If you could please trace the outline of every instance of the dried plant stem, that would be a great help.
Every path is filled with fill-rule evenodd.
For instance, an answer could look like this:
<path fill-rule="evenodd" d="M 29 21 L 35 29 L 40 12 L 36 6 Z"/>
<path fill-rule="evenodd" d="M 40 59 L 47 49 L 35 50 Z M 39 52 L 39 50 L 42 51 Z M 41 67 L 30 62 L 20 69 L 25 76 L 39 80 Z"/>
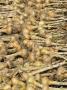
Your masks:
<path fill-rule="evenodd" d="M 23 50 L 20 50 L 20 51 L 10 55 L 6 55 L 5 57 L 7 58 L 11 58 L 12 57 L 13 58 L 18 55 L 23 56 L 23 52 L 24 54 Z"/>
<path fill-rule="evenodd" d="M 63 82 L 53 81 L 49 80 L 49 85 L 53 85 L 60 86 L 67 86 L 67 82 Z M 36 81 L 36 85 L 41 88 L 43 87 L 43 85 L 37 82 Z"/>
<path fill-rule="evenodd" d="M 32 71 L 31 74 L 33 75 L 44 72 L 45 71 L 49 70 L 60 67 L 61 66 L 66 64 L 65 60 L 64 62 L 58 63 L 58 64 L 47 67 L 45 67 L 35 71 Z"/>

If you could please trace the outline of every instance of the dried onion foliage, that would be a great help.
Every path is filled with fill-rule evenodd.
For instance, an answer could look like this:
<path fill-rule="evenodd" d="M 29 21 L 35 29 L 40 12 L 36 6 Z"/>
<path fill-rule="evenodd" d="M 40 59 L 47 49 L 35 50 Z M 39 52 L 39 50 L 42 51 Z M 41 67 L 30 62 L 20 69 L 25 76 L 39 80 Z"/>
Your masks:
<path fill-rule="evenodd" d="M 65 86 L 63 87 L 67 86 L 67 0 L 0 0 L 0 90 L 50 90 L 50 87 L 56 87 L 61 86 L 59 87 Z"/>

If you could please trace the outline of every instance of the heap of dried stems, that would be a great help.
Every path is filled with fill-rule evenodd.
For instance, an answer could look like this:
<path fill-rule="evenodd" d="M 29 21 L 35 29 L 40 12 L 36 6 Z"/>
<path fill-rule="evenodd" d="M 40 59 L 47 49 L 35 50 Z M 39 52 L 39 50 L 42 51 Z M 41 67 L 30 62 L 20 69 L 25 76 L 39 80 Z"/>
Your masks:
<path fill-rule="evenodd" d="M 0 0 L 0 90 L 50 90 L 50 87 L 66 87 L 67 85 L 67 0 Z"/>

